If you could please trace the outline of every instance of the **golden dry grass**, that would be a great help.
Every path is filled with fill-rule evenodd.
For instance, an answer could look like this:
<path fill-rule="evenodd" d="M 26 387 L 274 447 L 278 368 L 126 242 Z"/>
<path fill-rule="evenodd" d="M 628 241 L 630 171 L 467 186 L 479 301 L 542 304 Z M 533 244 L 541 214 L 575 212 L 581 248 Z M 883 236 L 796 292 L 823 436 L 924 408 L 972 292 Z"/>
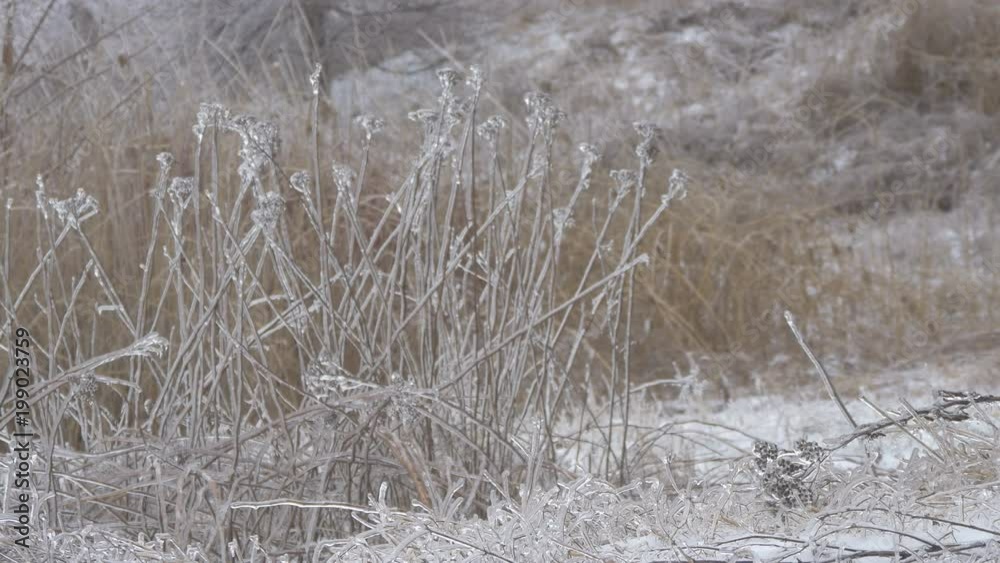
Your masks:
<path fill-rule="evenodd" d="M 829 243 L 830 224 L 839 220 L 839 200 L 804 197 L 793 177 L 778 169 L 756 170 L 737 179 L 718 166 L 688 157 L 671 162 L 689 170 L 696 183 L 689 198 L 677 205 L 673 218 L 651 235 L 652 270 L 640 277 L 642 310 L 649 327 L 639 363 L 650 378 L 672 373 L 671 363 L 698 357 L 722 372 L 742 366 L 737 382 L 779 352 L 795 352 L 774 311 L 784 303 L 797 305 L 802 320 L 831 342 L 844 341 L 844 349 L 831 344 L 830 353 L 842 352 L 871 361 L 882 361 L 906 327 L 934 317 L 939 296 L 917 277 L 874 273 L 853 254 L 855 248 Z M 224 98 L 228 105 L 278 121 L 283 133 L 281 160 L 292 170 L 308 168 L 311 133 L 304 76 L 292 76 L 292 70 L 265 66 L 266 73 L 232 64 L 234 80 L 222 88 L 179 66 L 162 75 L 141 66 L 126 52 L 116 54 L 107 68 L 81 62 L 96 46 L 55 70 L 8 104 L 3 164 L 5 193 L 15 199 L 12 232 L 28 226 L 35 174 L 43 173 L 50 193 L 64 197 L 83 186 L 101 202 L 102 212 L 88 232 L 123 295 L 134 297 L 135 265 L 142 261 L 144 248 L 140 241 L 150 229 L 150 191 L 156 169 L 155 154 L 168 150 L 177 156 L 176 175 L 192 174 L 190 126 L 199 102 Z M 920 103 L 961 99 L 987 114 L 995 110 L 995 80 L 991 72 L 996 46 L 995 10 L 987 3 L 968 0 L 956 3 L 927 0 L 891 38 L 895 65 L 886 69 L 885 83 L 863 86 L 843 74 L 866 54 L 830 66 L 817 87 L 828 94 L 822 113 L 844 116 L 825 120 L 815 133 L 823 136 L 858 124 L 857 100 L 882 109 L 901 93 L 919 99 Z M 371 177 L 371 205 L 380 210 L 378 195 L 399 185 L 404 167 L 396 155 L 412 144 L 413 136 L 399 135 L 379 141 Z M 323 101 L 321 147 L 325 153 L 349 160 L 347 133 L 351 116 Z M 633 139 L 618 138 L 605 168 L 628 167 Z M 23 281 L 34 258 L 32 250 L 15 251 L 12 280 Z M 23 68 L 24 78 L 13 77 L 12 46 L 5 49 L 6 83 L 18 85 L 37 78 Z M 578 111 L 599 112 L 614 101 L 595 94 Z M 845 326 L 861 312 L 872 317 L 870 330 Z M 296 234 L 294 216 L 291 236 L 300 251 L 315 243 L 306 234 Z M 663 163 L 653 171 L 653 186 L 664 186 L 670 167 Z M 222 174 L 235 177 L 235 159 L 220 161 Z M 865 330 L 865 338 L 839 338 L 854 330 Z M 212 53 L 195 53 L 187 67 L 199 69 L 198 57 Z M 578 225 L 580 241 L 592 235 L 588 228 Z M 569 252 L 567 268 L 581 267 Z M 762 184 L 778 184 L 763 196 Z M 862 219 L 862 230 L 879 224 Z M 838 303 L 831 312 L 822 303 Z"/>

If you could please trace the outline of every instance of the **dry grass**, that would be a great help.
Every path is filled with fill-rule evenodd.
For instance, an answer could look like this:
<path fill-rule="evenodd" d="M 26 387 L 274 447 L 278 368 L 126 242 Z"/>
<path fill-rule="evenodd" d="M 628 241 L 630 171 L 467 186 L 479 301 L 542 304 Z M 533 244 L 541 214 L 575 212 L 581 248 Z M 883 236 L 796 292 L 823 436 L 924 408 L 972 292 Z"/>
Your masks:
<path fill-rule="evenodd" d="M 894 90 L 917 98 L 928 107 L 960 101 L 987 115 L 995 114 L 1000 108 L 1000 69 L 997 65 L 997 57 L 1000 53 L 1000 10 L 994 3 L 977 0 L 946 1 L 942 0 L 927 0 L 917 3 L 917 8 L 891 39 L 891 51 L 894 57 L 894 67 L 889 69 L 888 86 Z"/>
<path fill-rule="evenodd" d="M 36 124 L 29 129 L 15 122 L 16 136 L 8 137 L 6 193 L 20 202 L 29 201 L 35 174 L 44 173 L 49 189 L 65 197 L 77 186 L 87 187 L 106 208 L 91 237 L 113 280 L 128 281 L 145 253 L 133 234 L 149 232 L 152 217 L 146 202 L 156 169 L 154 155 L 165 149 L 177 155 L 176 174 L 190 175 L 195 167 L 186 146 L 194 109 L 200 101 L 223 99 L 232 107 L 279 121 L 285 140 L 279 155 L 290 169 L 307 168 L 311 125 L 301 99 L 305 77 L 291 68 L 271 67 L 263 74 L 241 64 L 242 57 L 204 45 L 189 63 L 157 68 L 153 51 L 108 53 L 113 64 L 93 67 L 98 43 L 47 74 L 31 91 L 16 98 L 12 110 Z M 840 262 L 830 268 L 831 257 L 820 249 L 829 233 L 819 225 L 837 217 L 837 210 L 866 210 L 876 197 L 848 195 L 838 188 L 823 190 L 820 202 L 796 189 L 796 161 L 775 160 L 737 178 L 715 170 L 719 155 L 702 154 L 690 144 L 679 149 L 690 156 L 682 160 L 703 188 L 681 207 L 687 212 L 667 230 L 652 233 L 655 267 L 641 285 L 655 348 L 644 361 L 651 373 L 663 373 L 673 360 L 687 363 L 687 351 L 706 358 L 734 353 L 753 364 L 788 348 L 789 342 L 757 342 L 756 319 L 769 316 L 779 299 L 805 295 L 808 285 L 829 301 L 850 303 L 853 310 L 876 310 L 885 321 L 912 318 L 912 308 L 897 296 L 910 294 L 906 286 L 861 296 L 851 290 L 857 262 Z M 975 62 L 990 54 L 988 6 L 970 1 L 948 11 L 949 18 L 936 17 L 941 3 L 928 1 L 891 37 L 895 64 L 887 67 L 883 86 L 843 71 L 856 68 L 882 46 L 859 38 L 848 58 L 829 67 L 815 87 L 829 106 L 813 108 L 821 120 L 813 124 L 813 153 L 832 152 L 835 140 L 871 127 L 871 116 L 892 106 L 901 93 L 924 100 L 986 100 L 989 81 L 980 80 L 983 66 Z M 374 164 L 369 203 L 376 218 L 381 208 L 379 195 L 401 182 L 406 168 L 396 149 L 413 143 L 407 128 L 392 120 L 393 138 Z M 321 152 L 350 161 L 357 134 L 349 120 L 356 110 L 337 108 L 322 101 Z M 617 129 L 626 130 L 628 112 L 619 109 L 595 73 L 591 97 L 567 99 L 576 114 L 583 117 L 612 108 Z M 628 158 L 630 137 L 616 134 L 605 147 L 608 168 L 622 167 Z M 229 65 L 231 79 L 223 88 L 203 78 L 201 56 Z M 939 92 L 945 67 L 981 73 L 953 83 L 962 85 L 962 97 Z M 801 299 L 803 319 L 827 332 L 841 326 L 822 315 L 810 299 Z M 762 11 L 751 13 L 753 25 L 768 29 L 792 16 Z M 305 217 L 291 218 L 293 248 L 315 243 L 301 231 Z M 878 184 L 860 189 L 867 194 L 883 192 L 893 186 L 893 171 L 875 175 Z M 860 171 L 833 181 L 858 186 L 874 177 Z M 516 98 L 501 91 L 494 99 L 505 101 L 499 111 L 516 111 Z M 222 150 L 221 173 L 233 175 L 232 151 Z M 666 165 L 652 172 L 653 185 L 665 185 Z M 38 80 L 30 70 L 20 69 L 25 77 L 8 81 L 15 85 Z M 879 352 L 847 350 L 852 355 L 878 361 Z M 706 25 L 719 27 L 717 9 L 704 14 Z M 961 139 L 964 152 L 978 150 L 979 141 Z M 308 33 L 298 27 L 294 44 L 308 44 Z M 19 256 L 12 265 L 13 274 L 28 271 Z M 900 211 L 909 195 L 896 196 L 892 212 Z M 686 6 L 687 21 L 698 22 L 696 7 Z M 776 197 L 762 197 L 757 191 L 770 184 Z M 575 4 L 564 10 L 564 18 L 577 18 Z M 703 81 L 710 86 L 715 79 L 710 64 Z M 588 128 L 599 136 L 607 119 Z M 292 30 L 303 23 L 284 13 Z M 751 51 L 740 42 L 732 56 Z M 42 87 L 47 83 L 67 85 L 66 89 Z M 947 183 L 940 190 L 966 190 Z M 920 149 L 903 148 L 902 156 Z M 668 150 L 676 148 L 667 134 Z M 850 256 L 851 247 L 836 257 Z M 719 150 L 707 143 L 704 151 Z"/>
<path fill-rule="evenodd" d="M 971 264 L 992 238 L 993 204 L 974 215 L 958 201 L 975 187 L 959 170 L 982 161 L 989 127 L 956 118 L 949 110 L 993 116 L 1000 105 L 993 66 L 1000 35 L 994 7 L 974 0 L 952 3 L 927 0 L 891 34 L 859 27 L 842 31 L 855 47 L 814 77 L 822 106 L 803 98 L 788 107 L 807 106 L 811 114 L 785 134 L 781 114 L 758 99 L 734 109 L 719 105 L 717 129 L 666 130 L 657 142 L 662 154 L 646 172 L 647 198 L 603 225 L 611 187 L 608 170 L 635 167 L 632 110 L 607 83 L 624 56 L 611 40 L 588 44 L 602 56 L 575 62 L 589 75 L 545 82 L 585 118 L 554 137 L 546 196 L 531 203 L 497 235 L 519 256 L 517 266 L 495 264 L 507 281 L 492 293 L 471 275 L 459 276 L 424 321 L 435 328 L 424 333 L 403 321 L 407 304 L 350 306 L 359 286 L 375 301 L 379 276 L 328 290 L 330 302 L 307 338 L 295 332 L 266 297 L 289 291 L 289 276 L 308 295 L 311 283 L 334 285 L 319 258 L 322 239 L 311 222 L 308 198 L 288 187 L 292 171 L 309 170 L 326 189 L 324 224 L 332 223 L 335 188 L 329 162 L 368 162 L 360 210 L 336 223 L 334 240 L 360 240 L 329 251 L 344 263 L 364 270 L 361 247 L 384 248 L 377 266 L 402 269 L 400 292 L 426 290 L 443 271 L 428 264 L 447 255 L 445 236 L 427 234 L 418 247 L 394 231 L 401 223 L 383 197 L 403 190 L 421 135 L 401 115 L 420 104 L 410 94 L 376 93 L 345 109 L 321 92 L 312 108 L 303 60 L 287 58 L 276 65 L 245 64 L 239 54 L 205 42 L 175 61 L 141 28 L 123 42 L 117 35 L 41 51 L 28 66 L 15 64 L 33 28 L 14 30 L 8 18 L 3 53 L 3 193 L 14 205 L 4 225 L 12 247 L 3 290 L 18 295 L 38 265 L 35 248 L 50 249 L 49 224 L 34 208 L 35 175 L 42 174 L 48 198 L 65 199 L 82 187 L 100 202 L 101 214 L 87 222 L 80 244 L 59 247 L 58 261 L 46 262 L 14 316 L 50 348 L 50 377 L 88 357 L 125 348 L 143 335 L 114 321 L 107 289 L 92 283 L 73 295 L 88 262 L 102 264 L 112 293 L 177 348 L 198 349 L 182 384 L 166 383 L 180 364 L 121 358 L 100 371 L 108 379 L 134 382 L 160 410 L 187 412 L 222 434 L 244 423 L 288 432 L 291 453 L 264 471 L 270 496 L 299 494 L 312 482 L 343 482 L 347 500 L 361 505 L 382 478 L 393 481 L 394 500 L 439 503 L 454 470 L 475 477 L 487 467 L 527 479 L 537 471 L 556 476 L 562 468 L 531 469 L 511 446 L 531 411 L 543 418 L 597 390 L 626 415 L 630 385 L 702 369 L 728 398 L 784 353 L 803 366 L 793 340 L 781 331 L 780 309 L 792 308 L 809 335 L 823 335 L 820 356 L 840 358 L 835 370 L 905 361 L 993 323 L 997 280 L 954 266 L 952 248 Z M 200 102 L 213 101 L 278 123 L 283 141 L 261 183 L 287 200 L 279 246 L 295 259 L 286 265 L 266 243 L 240 259 L 256 270 L 248 291 L 233 293 L 210 345 L 187 342 L 193 320 L 208 312 L 209 288 L 225 275 L 201 277 L 195 256 L 213 259 L 211 270 L 228 266 L 215 245 L 192 240 L 197 232 L 237 238 L 248 232 L 254 201 L 240 197 L 238 137 L 205 135 L 205 149 L 196 158 L 190 129 Z M 482 373 L 456 396 L 473 406 L 443 420 L 424 417 L 402 441 L 353 412 L 313 420 L 317 407 L 304 375 L 321 364 L 320 343 L 334 348 L 342 373 L 380 387 L 365 409 L 412 408 L 387 369 L 372 367 L 359 334 L 329 338 L 329 326 L 360 331 L 414 370 L 411 380 L 423 391 L 442 383 L 438 353 L 464 367 L 481 363 L 510 377 L 510 388 L 486 387 Z M 46 428 L 55 443 L 90 450 L 113 428 L 129 438 L 141 424 L 160 441 L 191 434 L 191 425 L 149 415 L 135 396 L 105 385 L 92 412 L 85 405 Z M 660 116 L 699 100 L 711 106 L 716 85 L 750 91 L 766 68 L 766 49 L 753 48 L 745 32 L 686 68 L 685 95 Z M 176 155 L 169 176 L 201 176 L 203 192 L 218 184 L 220 201 L 242 213 L 242 221 L 214 222 L 202 197 L 201 232 L 189 217 L 176 242 L 153 207 L 161 151 Z M 496 112 L 517 124 L 500 137 L 498 160 L 509 190 L 522 178 L 523 152 L 532 142 L 510 80 L 486 87 L 477 120 Z M 580 171 L 574 141 L 605 142 L 593 189 L 579 200 L 575 228 L 555 254 L 551 217 L 533 214 L 573 195 Z M 554 316 L 582 336 L 530 344 L 481 362 L 473 355 L 539 320 L 537 306 L 552 306 L 579 299 L 568 316 Z M 586 312 L 581 291 L 614 271 L 621 252 L 631 258 L 647 252 L 651 264 L 607 291 L 634 305 L 609 313 Z M 474 298 L 486 295 L 518 310 L 528 325 L 492 327 L 476 337 L 446 324 L 484 306 Z M 669 221 L 656 222 L 634 250 L 621 247 L 657 209 L 672 169 L 683 168 L 693 178 L 690 197 L 672 204 Z M 248 517 L 239 524 L 277 534 L 291 523 L 303 529 L 343 532 L 342 523 L 311 519 L 289 509 L 265 518 Z M 205 466 L 222 472 L 279 445 L 280 439 L 256 436 L 233 439 L 225 461 Z M 370 153 L 363 150 L 355 113 L 377 104 L 389 105 L 389 123 Z M 630 476 L 623 445 L 609 427 L 595 472 L 623 481 Z M 486 221 L 483 209 L 462 200 L 439 202 L 435 229 Z M 957 223 L 972 226 L 945 243 L 904 220 L 946 206 L 958 220 L 939 220 L 942 233 Z M 925 123 L 941 124 L 949 141 L 939 161 L 910 136 Z M 766 33 L 797 19 L 795 11 L 747 11 L 747 28 Z M 831 159 L 841 144 L 858 150 L 856 161 L 823 181 L 807 174 Z M 192 497 L 152 489 L 142 494 L 174 506 L 177 538 L 198 533 L 179 520 Z M 329 459 L 308 458 L 305 469 L 288 480 L 280 463 L 299 464 L 299 440 L 328 449 Z M 261 349 L 238 351 L 233 331 L 257 329 L 275 322 Z M 533 379 L 550 352 L 569 362 L 557 385 Z M 214 550 L 234 522 L 204 512 Z M 688 23 L 710 22 L 719 12 L 682 2 Z M 141 512 L 143 527 L 158 527 L 139 499 L 127 496 L 117 510 Z M 207 470 L 199 490 L 215 496 L 227 477 Z M 191 381 L 202 375 L 212 384 L 206 395 L 217 408 L 192 407 L 202 389 Z M 308 31 L 290 16 L 292 41 L 309 51 Z M 513 26 L 530 26 L 545 18 L 536 10 L 511 16 Z M 477 163 L 481 197 L 500 198 L 499 183 L 487 183 Z M 746 166 L 761 145 L 780 147 L 766 162 Z M 481 512 L 486 503 L 479 489 L 469 491 L 467 509 Z M 854 17 L 846 9 L 814 26 L 822 30 Z M 450 464 L 467 446 L 479 450 L 475 462 Z M 341 443 L 326 434 L 336 424 L 351 426 Z M 454 177 L 446 171 L 433 178 L 447 195 Z M 239 356 L 233 377 L 219 377 L 211 365 L 232 366 Z M 122 404 L 131 409 L 124 426 L 111 419 Z M 208 79 L 220 61 L 226 69 L 224 82 Z M 537 303 L 527 296 L 530 283 L 546 298 Z M 174 265 L 164 259 L 162 249 L 185 257 Z M 229 481 L 229 494 L 247 495 L 249 490 Z M 552 269 L 533 279 L 535 260 Z M 66 388 L 53 397 L 69 402 L 76 391 Z M 444 59 L 454 53 L 443 41 L 435 48 Z M 931 163 L 917 174 L 905 162 Z M 874 73 L 857 72 L 859 63 L 873 63 Z M 129 459 L 136 471 L 151 469 L 138 459 Z M 154 269 L 141 271 L 151 250 Z M 498 68 L 501 80 L 518 69 Z M 609 242 L 614 261 L 602 255 Z"/>

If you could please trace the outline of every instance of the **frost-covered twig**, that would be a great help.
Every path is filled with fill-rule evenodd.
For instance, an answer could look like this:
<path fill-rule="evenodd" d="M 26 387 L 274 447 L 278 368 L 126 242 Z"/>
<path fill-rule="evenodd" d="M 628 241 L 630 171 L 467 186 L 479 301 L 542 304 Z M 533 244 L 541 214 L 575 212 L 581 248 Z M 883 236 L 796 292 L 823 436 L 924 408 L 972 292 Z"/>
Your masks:
<path fill-rule="evenodd" d="M 1000 396 L 994 395 L 983 395 L 973 392 L 959 392 L 935 391 L 937 400 L 932 406 L 913 410 L 915 412 L 894 418 L 888 417 L 879 421 L 862 425 L 853 432 L 837 439 L 834 449 L 839 449 L 860 438 L 871 438 L 878 437 L 887 427 L 902 425 L 917 417 L 922 417 L 928 420 L 933 420 L 937 419 L 954 422 L 967 420 L 969 416 L 964 410 L 975 405 L 1000 403 Z"/>
<path fill-rule="evenodd" d="M 852 427 L 857 428 L 857 424 L 847 409 L 836 390 L 829 375 L 818 359 L 806 343 L 802 334 L 796 325 L 794 318 L 790 311 L 785 310 L 784 315 L 786 322 L 793 333 L 798 343 L 813 364 L 822 379 L 831 398 L 837 405 L 841 412 Z"/>

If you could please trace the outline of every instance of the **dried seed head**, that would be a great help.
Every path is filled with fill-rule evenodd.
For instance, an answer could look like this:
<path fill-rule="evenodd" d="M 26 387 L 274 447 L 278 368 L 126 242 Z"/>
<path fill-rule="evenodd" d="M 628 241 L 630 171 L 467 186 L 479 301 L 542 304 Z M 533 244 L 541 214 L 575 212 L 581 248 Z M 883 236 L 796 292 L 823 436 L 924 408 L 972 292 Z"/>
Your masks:
<path fill-rule="evenodd" d="M 470 73 L 466 80 L 466 84 L 474 89 L 474 91 L 479 92 L 485 81 L 484 73 L 482 69 L 479 65 L 471 65 L 469 69 Z"/>
<path fill-rule="evenodd" d="M 166 173 L 172 165 L 175 159 L 171 153 L 167 152 L 162 152 L 157 155 L 156 159 L 160 166 L 161 172 Z"/>
<path fill-rule="evenodd" d="M 251 218 L 256 225 L 268 236 L 273 235 L 276 227 L 284 211 L 285 205 L 284 199 L 280 195 L 275 192 L 268 192 L 259 197 L 257 207 L 251 214 Z"/>
<path fill-rule="evenodd" d="M 446 67 L 438 70 L 436 73 L 441 85 L 443 95 L 450 95 L 454 87 L 462 78 L 462 74 L 458 71 L 454 69 Z"/>
<path fill-rule="evenodd" d="M 620 202 L 627 195 L 630 190 L 637 182 L 637 176 L 635 172 L 630 170 L 612 170 L 609 174 L 616 184 L 614 191 L 615 201 Z"/>
<path fill-rule="evenodd" d="M 639 121 L 632 124 L 635 130 L 643 140 L 652 139 L 659 133 L 659 127 L 652 122 L 644 121 Z"/>
<path fill-rule="evenodd" d="M 811 463 L 816 463 L 825 455 L 825 449 L 816 442 L 800 439 L 795 442 L 793 447 L 798 455 L 804 460 Z"/>
<path fill-rule="evenodd" d="M 199 108 L 196 118 L 196 123 L 193 127 L 193 131 L 198 141 L 201 141 L 204 133 L 208 128 L 213 126 L 227 128 L 231 119 L 230 111 L 220 104 L 214 103 L 202 103 Z"/>
<path fill-rule="evenodd" d="M 88 404 L 93 404 L 98 387 L 94 372 L 89 370 L 79 376 L 74 394 L 79 399 Z"/>
<path fill-rule="evenodd" d="M 445 115 L 445 127 L 446 131 L 450 131 L 454 126 L 462 122 L 468 114 L 472 113 L 473 105 L 473 101 L 469 99 L 465 99 L 448 105 Z"/>
<path fill-rule="evenodd" d="M 349 195 L 352 191 L 356 176 L 355 172 L 347 165 L 335 162 L 332 166 L 332 170 L 336 187 L 341 196 Z"/>
<path fill-rule="evenodd" d="M 499 137 L 500 132 L 507 124 L 506 119 L 500 115 L 494 115 L 487 119 L 477 127 L 477 134 L 486 141 L 491 144 L 495 143 Z"/>
<path fill-rule="evenodd" d="M 786 455 L 784 456 L 780 456 L 775 460 L 776 468 L 780 473 L 788 475 L 795 475 L 805 468 L 804 464 L 798 460 Z"/>
<path fill-rule="evenodd" d="M 552 106 L 553 102 L 551 96 L 546 93 L 538 91 L 529 91 L 524 96 L 524 102 L 529 112 L 532 113 L 544 108 Z"/>
<path fill-rule="evenodd" d="M 196 180 L 192 177 L 174 177 L 167 191 L 171 200 L 179 209 L 183 210 L 188 206 L 197 188 Z"/>
<path fill-rule="evenodd" d="M 665 206 L 675 199 L 679 200 L 685 198 L 687 194 L 687 189 L 690 179 L 684 172 L 678 169 L 674 169 L 668 181 L 668 191 L 661 196 L 661 203 Z"/>
<path fill-rule="evenodd" d="M 381 118 L 372 114 L 362 114 L 355 119 L 355 121 L 365 132 L 365 141 L 370 142 L 375 135 L 382 131 L 385 125 L 385 121 Z"/>
<path fill-rule="evenodd" d="M 534 91 L 526 93 L 524 101 L 528 109 L 528 116 L 526 120 L 530 128 L 537 128 L 541 127 L 551 130 L 558 126 L 567 115 L 555 105 L 552 99 L 548 94 L 541 92 Z"/>
<path fill-rule="evenodd" d="M 641 141 L 637 144 L 635 152 L 640 161 L 643 166 L 650 166 L 658 151 L 655 142 L 656 137 L 659 131 L 658 127 L 653 123 L 645 121 L 640 121 L 633 124 L 635 130 L 641 138 Z"/>
<path fill-rule="evenodd" d="M 430 146 L 433 141 L 434 132 L 440 117 L 440 113 L 432 109 L 422 108 L 408 113 L 408 119 L 422 124 L 424 131 L 424 144 L 425 148 Z"/>
<path fill-rule="evenodd" d="M 94 197 L 87 194 L 82 188 L 78 188 L 76 195 L 63 200 L 49 199 L 48 203 L 56 214 L 59 220 L 65 224 L 74 228 L 78 228 L 81 222 L 90 216 L 99 212 L 98 202 Z"/>
<path fill-rule="evenodd" d="M 758 440 L 754 441 L 752 450 L 754 455 L 760 459 L 771 460 L 776 459 L 778 455 L 778 448 L 776 444 L 765 441 Z"/>
<path fill-rule="evenodd" d="M 585 165 L 591 165 L 600 160 L 601 154 L 597 146 L 589 143 L 581 143 L 578 147 L 578 149 L 583 155 Z"/>
<path fill-rule="evenodd" d="M 241 136 L 242 144 L 239 154 L 242 160 L 239 170 L 241 177 L 245 178 L 257 174 L 264 165 L 274 160 L 280 145 L 280 141 L 278 128 L 275 124 L 261 120 L 249 115 L 241 115 L 231 120 L 227 125 L 228 129 L 237 133 Z"/>
<path fill-rule="evenodd" d="M 297 171 L 291 175 L 289 181 L 290 185 L 293 189 L 301 194 L 308 196 L 311 182 L 311 177 L 306 171 Z"/>

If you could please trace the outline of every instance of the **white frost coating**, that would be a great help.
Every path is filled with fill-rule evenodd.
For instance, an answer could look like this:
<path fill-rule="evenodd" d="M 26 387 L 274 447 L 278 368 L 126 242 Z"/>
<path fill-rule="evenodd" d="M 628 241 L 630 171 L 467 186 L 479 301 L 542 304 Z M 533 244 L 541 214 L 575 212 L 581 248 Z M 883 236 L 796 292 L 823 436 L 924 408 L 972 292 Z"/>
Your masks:
<path fill-rule="evenodd" d="M 229 109 L 217 103 L 202 103 L 196 116 L 196 122 L 192 129 L 197 141 L 201 142 L 204 134 L 208 127 L 215 126 L 226 128 L 229 127 L 231 118 Z"/>
<path fill-rule="evenodd" d="M 62 200 L 51 198 L 48 201 L 49 206 L 51 207 L 60 221 L 64 224 L 77 229 L 81 223 L 88 218 L 99 212 L 98 203 L 96 199 L 85 192 L 82 188 L 78 188 L 76 195 L 72 197 Z"/>
<path fill-rule="evenodd" d="M 175 177 L 172 181 L 167 191 L 171 199 L 175 206 L 182 210 L 187 208 L 191 201 L 196 191 L 197 187 L 196 180 L 192 177 Z"/>
<path fill-rule="evenodd" d="M 601 157 L 601 153 L 595 144 L 588 143 L 579 143 L 578 149 L 584 156 L 584 163 L 587 165 L 591 165 L 598 161 Z"/>
<path fill-rule="evenodd" d="M 312 180 L 308 172 L 302 171 L 298 171 L 293 173 L 289 180 L 290 186 L 297 192 L 305 196 L 308 196 L 310 191 L 310 187 Z"/>
<path fill-rule="evenodd" d="M 495 115 L 488 118 L 477 127 L 476 131 L 479 136 L 492 145 L 496 143 L 499 137 L 500 131 L 508 125 L 505 117 L 499 115 Z"/>
<path fill-rule="evenodd" d="M 283 214 L 285 209 L 285 203 L 283 198 L 275 192 L 268 192 L 258 199 L 258 207 L 251 213 L 251 217 L 255 224 L 268 236 L 273 234 L 278 222 Z"/>
<path fill-rule="evenodd" d="M 355 118 L 355 122 L 364 130 L 366 143 L 370 143 L 374 136 L 383 130 L 385 126 L 385 121 L 381 118 L 372 114 L 364 114 Z"/>
<path fill-rule="evenodd" d="M 309 75 L 309 80 L 312 90 L 313 96 L 318 96 L 320 92 L 320 80 L 322 72 L 322 64 L 316 62 L 313 72 Z"/>
<path fill-rule="evenodd" d="M 339 163 L 333 163 L 332 170 L 335 184 L 337 189 L 338 197 L 343 198 L 345 203 L 350 207 L 354 208 L 353 192 L 353 188 L 356 178 L 356 174 L 350 166 Z"/>
<path fill-rule="evenodd" d="M 668 189 L 661 197 L 661 204 L 665 207 L 671 202 L 675 200 L 680 200 L 685 198 L 687 194 L 687 189 L 690 179 L 682 170 L 674 169 L 668 181 Z"/>

